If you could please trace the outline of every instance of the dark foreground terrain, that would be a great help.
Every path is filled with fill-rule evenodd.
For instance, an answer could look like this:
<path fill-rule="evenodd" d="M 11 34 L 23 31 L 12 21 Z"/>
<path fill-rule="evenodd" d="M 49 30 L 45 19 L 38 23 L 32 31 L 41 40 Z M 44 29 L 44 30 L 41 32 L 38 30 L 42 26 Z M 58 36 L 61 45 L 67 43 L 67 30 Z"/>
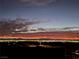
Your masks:
<path fill-rule="evenodd" d="M 40 44 L 39 42 L 1 42 L 0 45 L 0 58 L 11 58 L 9 57 L 13 58 L 17 58 L 15 57 L 21 58 L 19 57 L 23 58 L 27 58 L 31 59 L 29 58 L 35 59 L 36 57 L 36 59 L 40 58 L 44 58 L 45 59 L 46 58 L 51 59 L 49 58 L 54 59 L 59 59 L 57 58 L 62 59 L 60 58 L 65 59 L 79 59 L 79 43 L 68 43 L 54 42 L 45 43 L 47 42 L 43 43 Z"/>

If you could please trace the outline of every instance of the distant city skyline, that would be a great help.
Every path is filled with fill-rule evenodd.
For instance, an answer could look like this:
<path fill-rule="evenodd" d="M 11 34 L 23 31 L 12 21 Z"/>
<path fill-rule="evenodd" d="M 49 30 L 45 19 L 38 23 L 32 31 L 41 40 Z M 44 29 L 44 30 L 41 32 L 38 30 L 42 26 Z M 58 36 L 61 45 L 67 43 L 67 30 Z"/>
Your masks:
<path fill-rule="evenodd" d="M 55 28 L 70 27 L 79 27 L 79 0 L 0 0 L 0 18 L 4 18 L 17 19 L 15 18 L 20 17 L 24 19 L 33 20 L 33 19 L 41 21 L 40 23 L 32 25 L 34 26 L 32 27 L 41 28 Z"/>

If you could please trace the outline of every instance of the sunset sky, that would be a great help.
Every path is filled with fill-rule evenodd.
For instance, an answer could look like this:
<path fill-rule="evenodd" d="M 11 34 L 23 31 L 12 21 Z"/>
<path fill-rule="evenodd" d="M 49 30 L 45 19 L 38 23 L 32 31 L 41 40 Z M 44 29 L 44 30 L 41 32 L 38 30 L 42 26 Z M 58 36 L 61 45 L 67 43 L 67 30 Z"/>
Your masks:
<path fill-rule="evenodd" d="M 69 27 L 76 27 L 74 26 L 79 27 L 79 0 L 0 0 L 0 18 L 5 18 L 16 19 L 14 18 L 19 17 L 24 18 L 30 20 L 28 19 L 33 19 L 40 20 L 41 22 L 41 23 L 33 25 L 34 27 L 49 28 L 54 28 Z"/>

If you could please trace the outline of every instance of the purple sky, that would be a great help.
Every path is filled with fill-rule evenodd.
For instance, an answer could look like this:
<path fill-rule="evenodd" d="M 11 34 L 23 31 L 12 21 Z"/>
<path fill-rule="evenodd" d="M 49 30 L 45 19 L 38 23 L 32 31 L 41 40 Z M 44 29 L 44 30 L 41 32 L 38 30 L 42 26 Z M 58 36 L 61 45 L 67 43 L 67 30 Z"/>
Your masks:
<path fill-rule="evenodd" d="M 60 27 L 58 28 L 63 27 L 74 27 L 74 26 L 78 27 L 79 25 L 79 0 L 0 0 L 0 18 L 5 18 L 16 19 L 14 18 L 19 17 L 27 19 L 36 19 L 41 21 L 41 22 L 40 24 L 36 24 L 33 26 L 38 27 L 47 28 L 51 28 Z"/>

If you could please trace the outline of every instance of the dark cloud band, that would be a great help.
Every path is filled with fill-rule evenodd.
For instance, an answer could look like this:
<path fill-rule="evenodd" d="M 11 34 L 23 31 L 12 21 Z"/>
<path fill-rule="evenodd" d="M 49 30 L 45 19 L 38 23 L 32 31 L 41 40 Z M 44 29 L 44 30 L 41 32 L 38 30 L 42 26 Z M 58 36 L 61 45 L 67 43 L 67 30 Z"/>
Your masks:
<path fill-rule="evenodd" d="M 0 20 L 0 35 L 9 34 L 13 34 L 11 33 L 16 31 L 16 28 L 19 32 L 20 31 L 26 30 L 27 31 L 29 27 L 29 24 L 31 26 L 32 25 L 40 23 L 40 21 L 36 20 L 32 20 L 30 21 L 26 19 L 18 18 L 16 18 L 15 20 L 7 19 L 3 19 L 5 18 L 1 19 Z"/>
<path fill-rule="evenodd" d="M 19 2 L 24 3 L 31 5 L 46 5 L 57 1 L 55 0 L 18 0 Z"/>

